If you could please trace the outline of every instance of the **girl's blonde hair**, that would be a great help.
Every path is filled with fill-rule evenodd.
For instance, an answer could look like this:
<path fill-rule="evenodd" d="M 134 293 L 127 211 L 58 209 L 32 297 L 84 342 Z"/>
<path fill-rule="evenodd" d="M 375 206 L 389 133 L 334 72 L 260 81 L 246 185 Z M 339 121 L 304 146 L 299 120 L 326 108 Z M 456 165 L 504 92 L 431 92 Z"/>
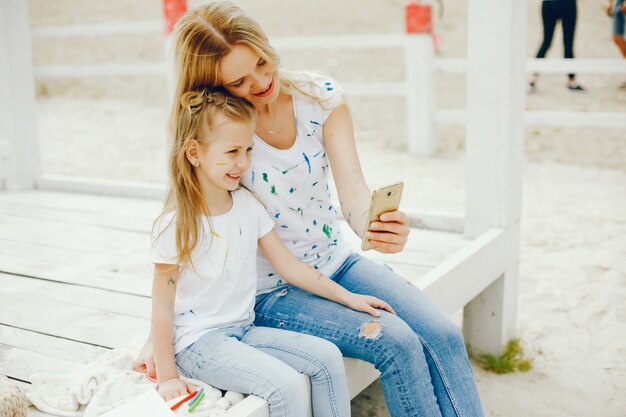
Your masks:
<path fill-rule="evenodd" d="M 203 87 L 219 87 L 221 82 L 219 68 L 220 61 L 238 44 L 246 45 L 258 54 L 264 61 L 278 68 L 280 63 L 279 55 L 270 44 L 267 36 L 259 24 L 237 5 L 228 1 L 220 1 L 199 6 L 187 12 L 177 23 L 175 28 L 174 45 L 176 84 L 175 97 L 170 118 L 170 130 L 174 129 L 180 114 L 184 109 L 180 104 L 180 98 L 185 92 Z M 289 94 L 297 94 L 319 102 L 323 105 L 327 101 L 336 101 L 335 98 L 323 93 L 316 84 L 312 75 L 305 72 L 281 72 L 280 77 L 281 90 Z"/>
<path fill-rule="evenodd" d="M 202 223 L 200 219 L 202 215 L 211 216 L 206 206 L 195 169 L 186 154 L 190 141 L 194 140 L 205 146 L 210 142 L 211 132 L 221 121 L 219 115 L 235 122 L 244 122 L 254 124 L 256 115 L 254 107 L 245 100 L 231 96 L 223 92 L 204 88 L 183 93 L 179 101 L 181 109 L 175 122 L 169 157 L 170 182 L 163 211 L 155 222 L 155 226 L 160 223 L 164 215 L 175 212 L 176 228 L 176 244 L 179 264 L 192 264 L 191 255 L 203 236 Z"/>

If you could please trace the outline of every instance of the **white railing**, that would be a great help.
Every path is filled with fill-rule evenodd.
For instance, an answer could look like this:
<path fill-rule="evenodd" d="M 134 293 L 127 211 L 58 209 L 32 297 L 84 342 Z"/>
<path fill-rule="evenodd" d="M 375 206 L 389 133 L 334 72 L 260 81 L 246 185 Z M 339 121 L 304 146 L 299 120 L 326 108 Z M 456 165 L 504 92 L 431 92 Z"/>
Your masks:
<path fill-rule="evenodd" d="M 272 44 L 280 51 L 299 49 L 350 49 L 395 48 L 403 49 L 405 56 L 405 80 L 396 82 L 366 83 L 343 83 L 345 90 L 350 96 L 387 97 L 404 97 L 407 103 L 406 124 L 409 151 L 414 154 L 433 155 L 436 148 L 435 125 L 466 124 L 465 109 L 436 109 L 434 85 L 436 73 L 465 73 L 468 69 L 466 59 L 449 59 L 435 58 L 430 35 L 381 34 L 376 35 L 359 35 L 286 37 L 273 39 Z M 35 78 L 43 78 L 157 74 L 167 74 L 166 62 L 148 63 L 106 64 L 78 66 L 40 66 L 34 69 Z M 162 21 L 144 21 L 32 28 L 31 34 L 35 38 L 90 36 L 117 34 L 160 34 L 163 26 Z M 525 111 L 525 125 L 552 126 L 579 126 L 626 128 L 626 118 L 623 113 L 568 111 Z M 569 73 L 626 74 L 626 60 L 610 59 L 527 59 L 526 72 L 555 73 Z"/>

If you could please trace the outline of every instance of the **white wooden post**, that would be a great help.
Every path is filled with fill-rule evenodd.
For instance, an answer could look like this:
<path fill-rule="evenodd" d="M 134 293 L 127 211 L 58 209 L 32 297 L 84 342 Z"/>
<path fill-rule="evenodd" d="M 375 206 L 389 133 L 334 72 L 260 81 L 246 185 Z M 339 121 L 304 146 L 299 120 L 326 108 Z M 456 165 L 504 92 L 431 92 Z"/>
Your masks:
<path fill-rule="evenodd" d="M 517 230 L 521 212 L 521 175 L 523 155 L 523 119 L 525 75 L 526 27 L 526 2 L 515 0 L 470 0 L 468 14 L 468 44 L 466 165 L 467 171 L 466 215 L 465 235 L 475 237 L 492 227 Z M 518 271 L 519 245 L 515 244 L 509 249 L 515 251 L 514 262 L 504 270 L 496 281 L 464 308 L 464 334 L 469 345 L 484 352 L 498 353 L 515 331 L 515 319 Z M 510 235 L 519 242 L 518 232 Z"/>
<path fill-rule="evenodd" d="M 406 109 L 408 149 L 411 154 L 422 156 L 433 156 L 436 150 L 435 121 L 434 56 L 434 49 L 431 35 L 426 33 L 408 34 L 405 49 L 405 80 L 407 89 L 406 96 Z"/>
<path fill-rule="evenodd" d="M 0 0 L 0 145 L 3 141 L 8 151 L 5 169 L 6 173 L 4 187 L 10 189 L 25 189 L 34 188 L 36 179 L 40 170 L 40 161 L 36 123 L 36 107 L 32 65 L 28 5 L 27 0 Z"/>

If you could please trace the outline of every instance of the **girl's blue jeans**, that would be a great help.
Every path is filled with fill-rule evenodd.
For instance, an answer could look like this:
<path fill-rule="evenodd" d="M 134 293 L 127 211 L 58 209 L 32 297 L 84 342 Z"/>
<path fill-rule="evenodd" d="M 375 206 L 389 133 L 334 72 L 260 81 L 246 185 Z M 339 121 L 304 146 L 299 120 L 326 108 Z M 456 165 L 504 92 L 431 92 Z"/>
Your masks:
<path fill-rule="evenodd" d="M 384 265 L 379 264 L 353 253 L 330 278 L 352 292 L 376 296 L 389 303 L 396 312 L 396 316 L 381 310 L 381 316 L 376 318 L 366 313 L 356 311 L 291 286 L 282 288 L 257 296 L 255 325 L 285 329 L 321 337 L 336 344 L 345 356 L 361 359 L 371 363 L 381 372 L 381 381 L 387 405 L 391 416 L 481 417 L 483 413 L 461 330 L 453 323 L 416 287 Z"/>
<path fill-rule="evenodd" d="M 277 329 L 250 325 L 243 327 L 232 327 L 208 332 L 196 342 L 176 355 L 177 367 L 183 375 L 203 381 L 220 389 L 252 394 L 262 397 L 269 403 L 270 417 L 303 417 L 307 415 L 308 407 L 312 406 L 314 416 L 324 417 L 329 416 L 345 417 L 350 416 L 350 403 L 343 358 L 337 347 L 328 341 L 308 335 Z M 304 400 L 309 396 L 308 387 L 301 373 L 309 376 L 311 383 L 311 404 Z"/>

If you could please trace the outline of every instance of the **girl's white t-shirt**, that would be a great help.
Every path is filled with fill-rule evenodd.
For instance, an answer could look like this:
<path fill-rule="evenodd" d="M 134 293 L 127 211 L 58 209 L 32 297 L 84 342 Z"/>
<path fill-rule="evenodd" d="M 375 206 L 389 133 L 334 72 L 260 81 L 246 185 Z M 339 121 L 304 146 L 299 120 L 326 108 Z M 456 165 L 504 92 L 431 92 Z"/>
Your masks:
<path fill-rule="evenodd" d="M 275 231 L 294 256 L 328 276 L 332 275 L 351 253 L 351 248 L 345 244 L 340 230 L 339 207 L 332 202 L 328 183 L 329 165 L 323 144 L 323 126 L 333 109 L 343 101 L 343 92 L 334 80 L 327 77 L 312 74 L 315 90 L 325 98 L 324 107 L 317 101 L 293 95 L 293 106 L 296 123 L 296 139 L 291 148 L 284 150 L 274 148 L 255 135 L 251 167 L 242 177 L 242 183 L 256 194 L 265 205 L 276 226 Z M 266 293 L 287 284 L 277 273 L 260 251 L 257 255 L 258 293 Z"/>
<path fill-rule="evenodd" d="M 256 260 L 258 240 L 273 229 L 274 224 L 261 204 L 254 196 L 244 189 L 232 192 L 233 205 L 227 213 L 216 216 L 202 216 L 203 235 L 192 254 L 193 267 L 179 264 L 176 245 L 176 219 L 174 213 L 164 216 L 156 226 L 152 237 L 153 243 L 149 258 L 152 263 L 180 265 L 180 271 L 176 294 L 174 325 L 175 325 L 175 354 L 192 344 L 208 331 L 238 325 L 245 325 L 253 322 L 255 297 L 257 287 Z"/>

